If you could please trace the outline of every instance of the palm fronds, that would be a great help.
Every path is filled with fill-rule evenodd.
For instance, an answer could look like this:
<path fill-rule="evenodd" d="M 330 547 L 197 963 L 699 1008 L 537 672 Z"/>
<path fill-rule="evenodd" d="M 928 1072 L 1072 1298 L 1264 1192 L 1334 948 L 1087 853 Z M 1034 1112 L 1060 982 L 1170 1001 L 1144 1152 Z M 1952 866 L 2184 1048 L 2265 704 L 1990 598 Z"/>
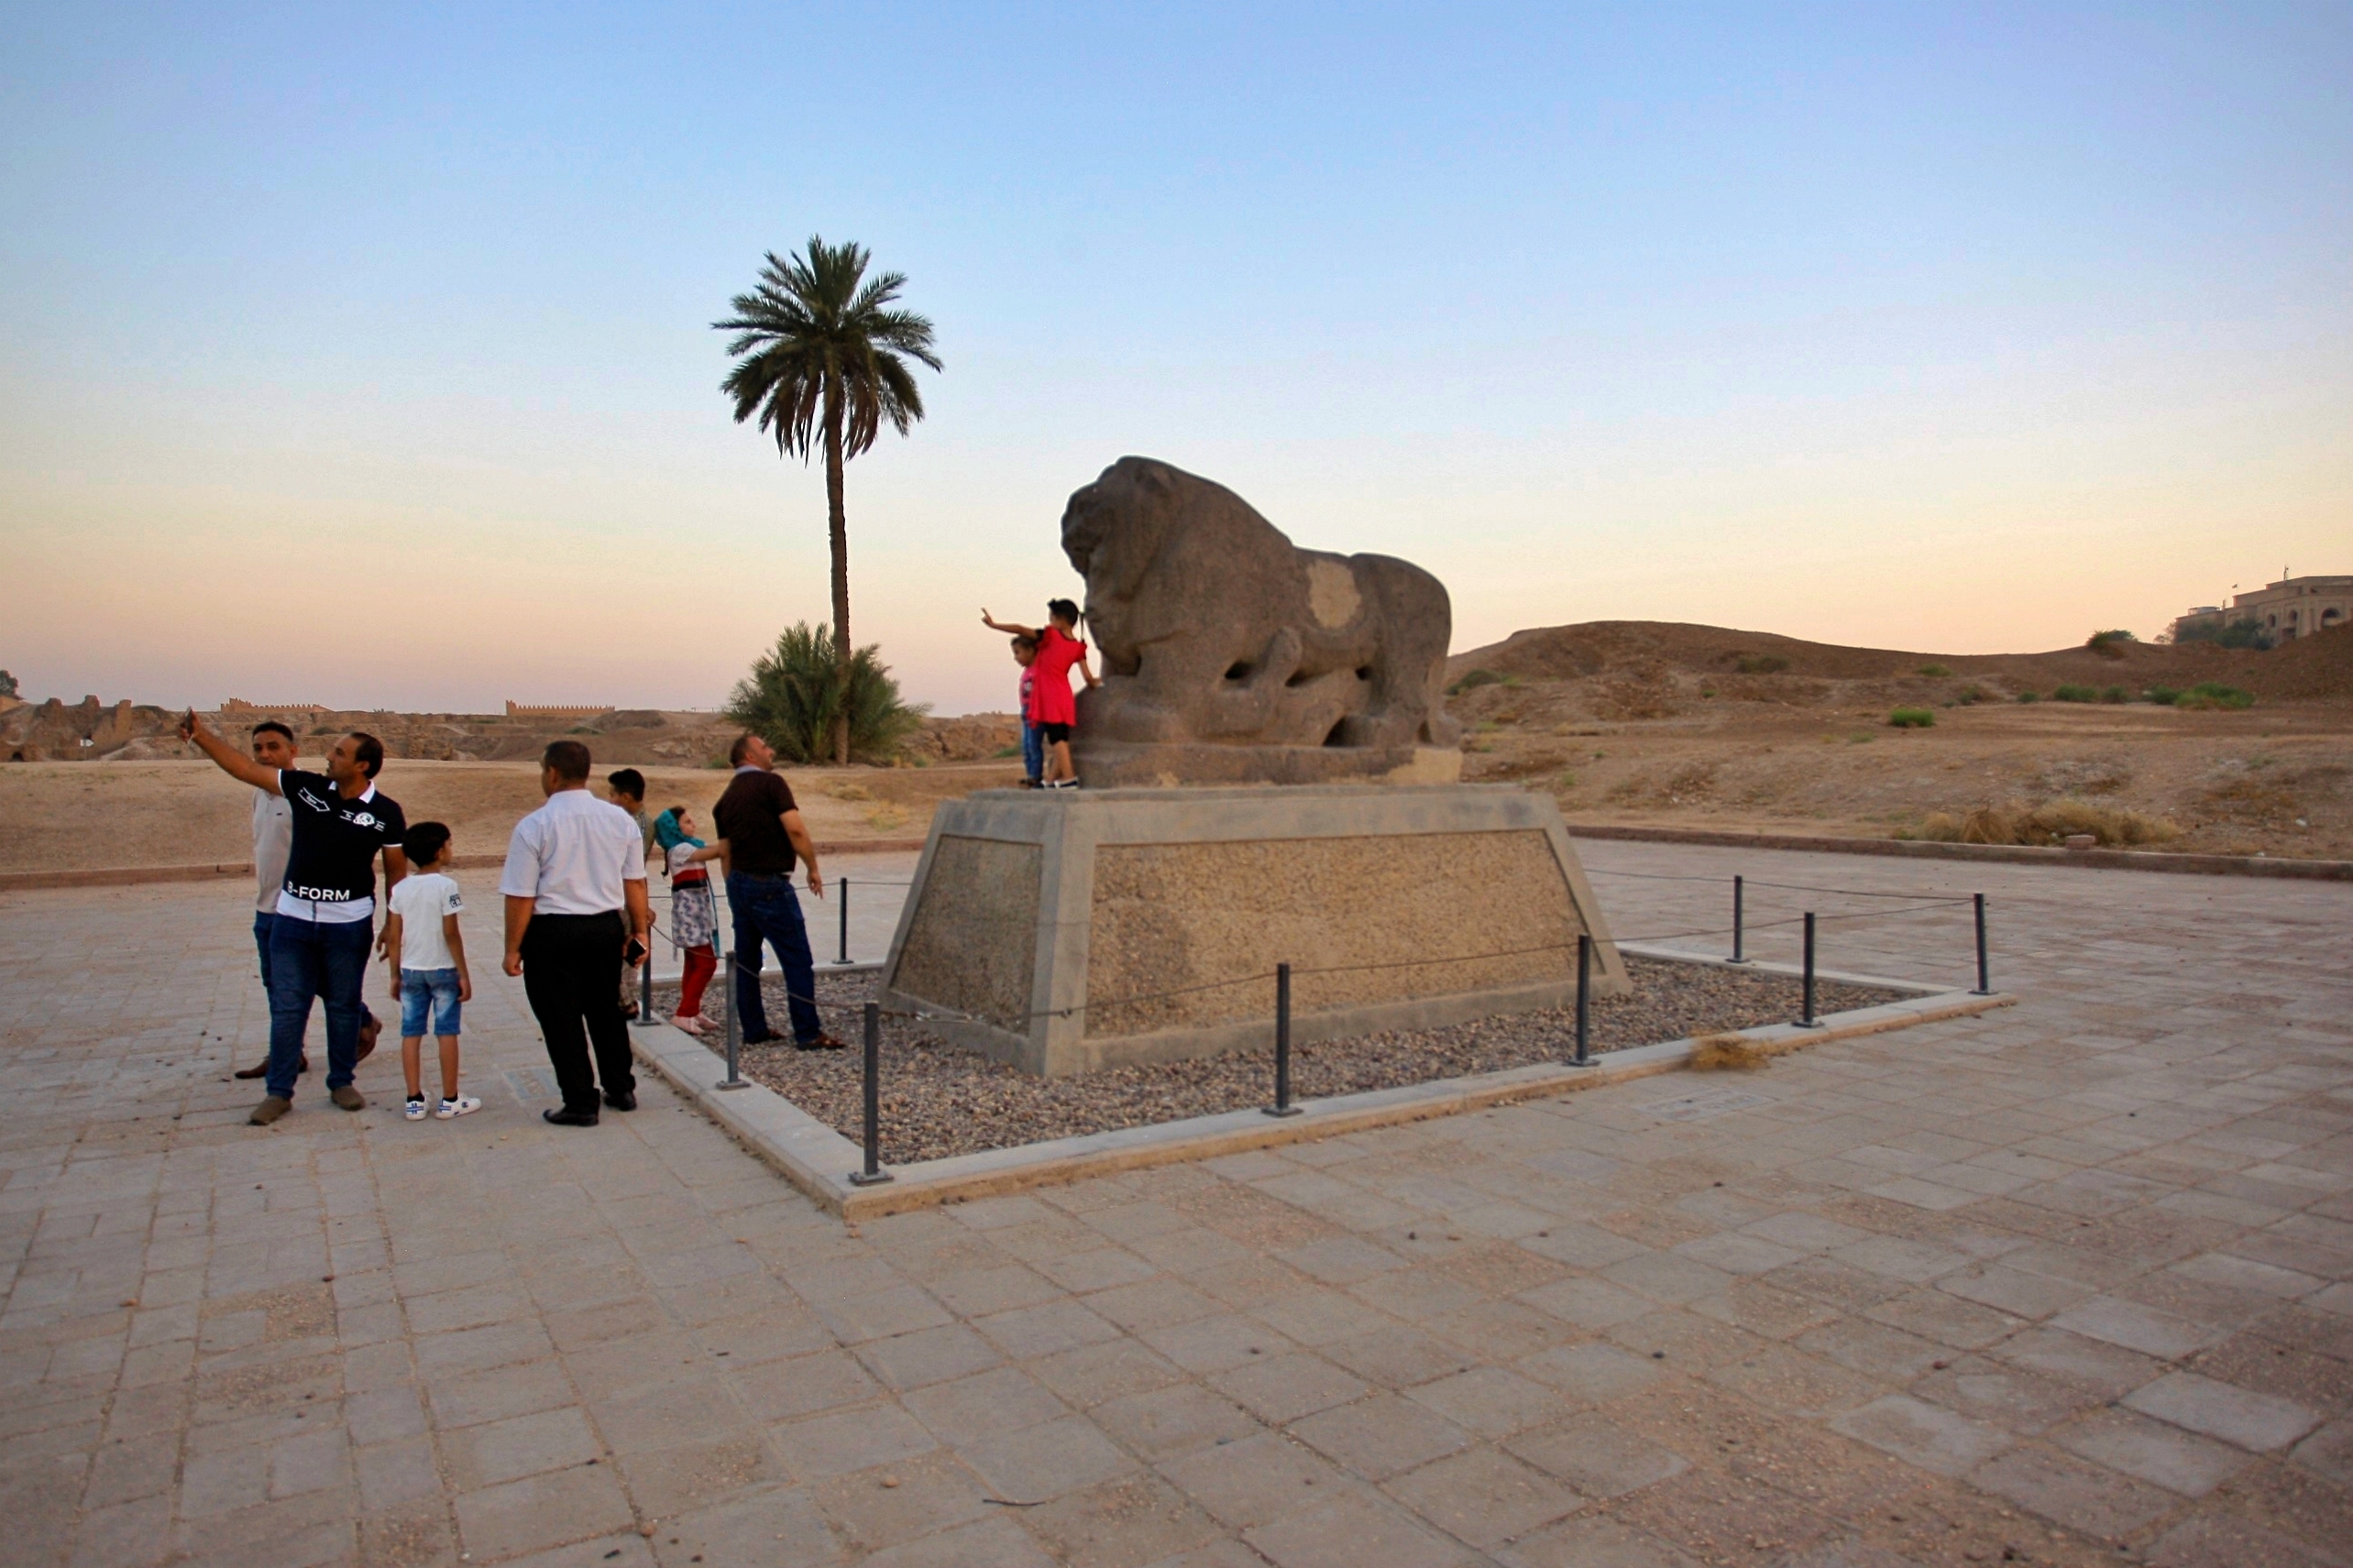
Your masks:
<path fill-rule="evenodd" d="M 801 622 L 782 632 L 774 650 L 756 660 L 750 674 L 736 686 L 724 711 L 731 720 L 763 736 L 786 760 L 804 764 L 824 762 L 833 746 L 837 721 L 842 713 L 842 686 L 830 628 Z M 885 763 L 921 725 L 929 705 L 904 703 L 898 685 L 880 660 L 878 644 L 856 649 L 849 665 L 847 717 L 852 760 Z"/>
<path fill-rule="evenodd" d="M 781 455 L 812 455 L 817 438 L 839 409 L 845 457 L 871 449 L 884 422 L 904 435 L 925 412 L 908 359 L 938 370 L 943 367 L 933 350 L 933 326 L 928 317 L 893 306 L 907 280 L 897 271 L 864 279 L 871 253 L 853 242 L 832 247 L 812 235 L 804 253 L 785 259 L 767 252 L 755 290 L 731 299 L 731 315 L 711 324 L 737 334 L 726 345 L 736 363 L 720 389 L 733 400 L 736 422 L 757 422 L 776 442 Z"/>

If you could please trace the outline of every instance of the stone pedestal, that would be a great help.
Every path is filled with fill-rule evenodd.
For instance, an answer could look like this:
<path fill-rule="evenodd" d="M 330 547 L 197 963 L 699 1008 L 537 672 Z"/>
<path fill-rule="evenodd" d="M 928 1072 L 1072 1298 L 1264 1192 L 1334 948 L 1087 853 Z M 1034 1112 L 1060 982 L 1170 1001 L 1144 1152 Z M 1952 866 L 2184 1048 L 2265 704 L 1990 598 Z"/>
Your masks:
<path fill-rule="evenodd" d="M 1231 785 L 1275 784 L 1287 786 L 1358 783 L 1398 784 L 1451 784 L 1459 781 L 1463 758 L 1460 750 L 1407 744 L 1380 747 L 1119 743 L 1084 738 L 1072 740 L 1074 766 L 1090 790 L 1174 787 L 1184 784 Z"/>
<path fill-rule="evenodd" d="M 1596 994 L 1622 994 L 1629 982 L 1552 799 L 1502 785 L 984 791 L 939 808 L 883 973 L 884 1003 L 958 1014 L 937 1024 L 940 1033 L 1046 1077 L 1240 1049 L 1270 1050 L 1276 962 L 1293 964 L 1293 1040 L 1439 1025 L 1495 1013 L 1565 1005 L 1574 999 L 1577 935 L 1596 937 Z"/>

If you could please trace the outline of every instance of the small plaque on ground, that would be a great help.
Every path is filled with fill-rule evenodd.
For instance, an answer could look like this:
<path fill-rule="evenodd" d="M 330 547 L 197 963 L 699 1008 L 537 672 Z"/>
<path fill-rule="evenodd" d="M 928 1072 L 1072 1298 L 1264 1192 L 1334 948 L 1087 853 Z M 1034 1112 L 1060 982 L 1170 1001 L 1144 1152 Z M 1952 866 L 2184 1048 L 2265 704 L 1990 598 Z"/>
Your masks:
<path fill-rule="evenodd" d="M 1707 1120 L 1735 1112 L 1775 1103 L 1773 1097 L 1743 1090 L 1720 1089 L 1701 1091 L 1647 1103 L 1641 1108 L 1659 1119 L 1673 1122 L 1695 1122 Z"/>
<path fill-rule="evenodd" d="M 542 1102 L 554 1102 L 561 1097 L 552 1069 L 547 1066 L 504 1071 L 501 1076 L 519 1102 L 527 1104 Z"/>

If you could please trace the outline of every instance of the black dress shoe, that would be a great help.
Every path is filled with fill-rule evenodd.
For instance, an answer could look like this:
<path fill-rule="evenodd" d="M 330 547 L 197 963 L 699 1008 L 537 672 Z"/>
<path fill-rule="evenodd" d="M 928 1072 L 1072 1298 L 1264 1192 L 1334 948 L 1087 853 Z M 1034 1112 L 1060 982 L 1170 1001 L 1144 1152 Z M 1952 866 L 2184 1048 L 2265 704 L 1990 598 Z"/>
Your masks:
<path fill-rule="evenodd" d="M 575 1111 L 567 1109 L 545 1109 L 542 1113 L 544 1122 L 561 1126 L 593 1126 L 598 1124 L 599 1115 L 594 1111 Z"/>
<path fill-rule="evenodd" d="M 749 1046 L 776 1044 L 784 1041 L 785 1036 L 773 1031 L 754 1036 L 746 1036 L 742 1037 L 742 1044 Z"/>
<path fill-rule="evenodd" d="M 622 1091 L 618 1093 L 609 1092 L 602 1096 L 603 1105 L 618 1112 L 634 1112 L 637 1104 L 633 1091 Z"/>
<path fill-rule="evenodd" d="M 840 1050 L 845 1048 L 844 1042 L 837 1037 L 825 1034 L 821 1034 L 812 1039 L 805 1041 L 796 1041 L 796 1050 L 806 1051 Z"/>

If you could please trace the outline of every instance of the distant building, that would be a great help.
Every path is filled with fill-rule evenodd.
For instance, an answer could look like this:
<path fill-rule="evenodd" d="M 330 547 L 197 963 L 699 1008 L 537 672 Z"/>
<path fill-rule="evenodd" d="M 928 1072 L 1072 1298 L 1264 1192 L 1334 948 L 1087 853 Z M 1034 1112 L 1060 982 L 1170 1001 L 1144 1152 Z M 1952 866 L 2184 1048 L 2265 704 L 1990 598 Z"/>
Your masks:
<path fill-rule="evenodd" d="M 322 705 L 312 703 L 255 703 L 234 697 L 223 701 L 217 711 L 222 714 L 322 714 L 331 711 Z"/>
<path fill-rule="evenodd" d="M 2251 621 L 2272 641 L 2281 642 L 2342 624 L 2353 617 L 2353 576 L 2287 576 L 2259 590 L 2235 595 L 2230 607 L 2197 606 L 2175 620 L 2171 631 L 2175 641 L 2211 635 L 2232 624 Z"/>
<path fill-rule="evenodd" d="M 506 717 L 513 718 L 579 720 L 594 718 L 612 710 L 611 705 L 568 706 L 559 705 L 523 705 L 508 698 L 505 703 Z"/>

